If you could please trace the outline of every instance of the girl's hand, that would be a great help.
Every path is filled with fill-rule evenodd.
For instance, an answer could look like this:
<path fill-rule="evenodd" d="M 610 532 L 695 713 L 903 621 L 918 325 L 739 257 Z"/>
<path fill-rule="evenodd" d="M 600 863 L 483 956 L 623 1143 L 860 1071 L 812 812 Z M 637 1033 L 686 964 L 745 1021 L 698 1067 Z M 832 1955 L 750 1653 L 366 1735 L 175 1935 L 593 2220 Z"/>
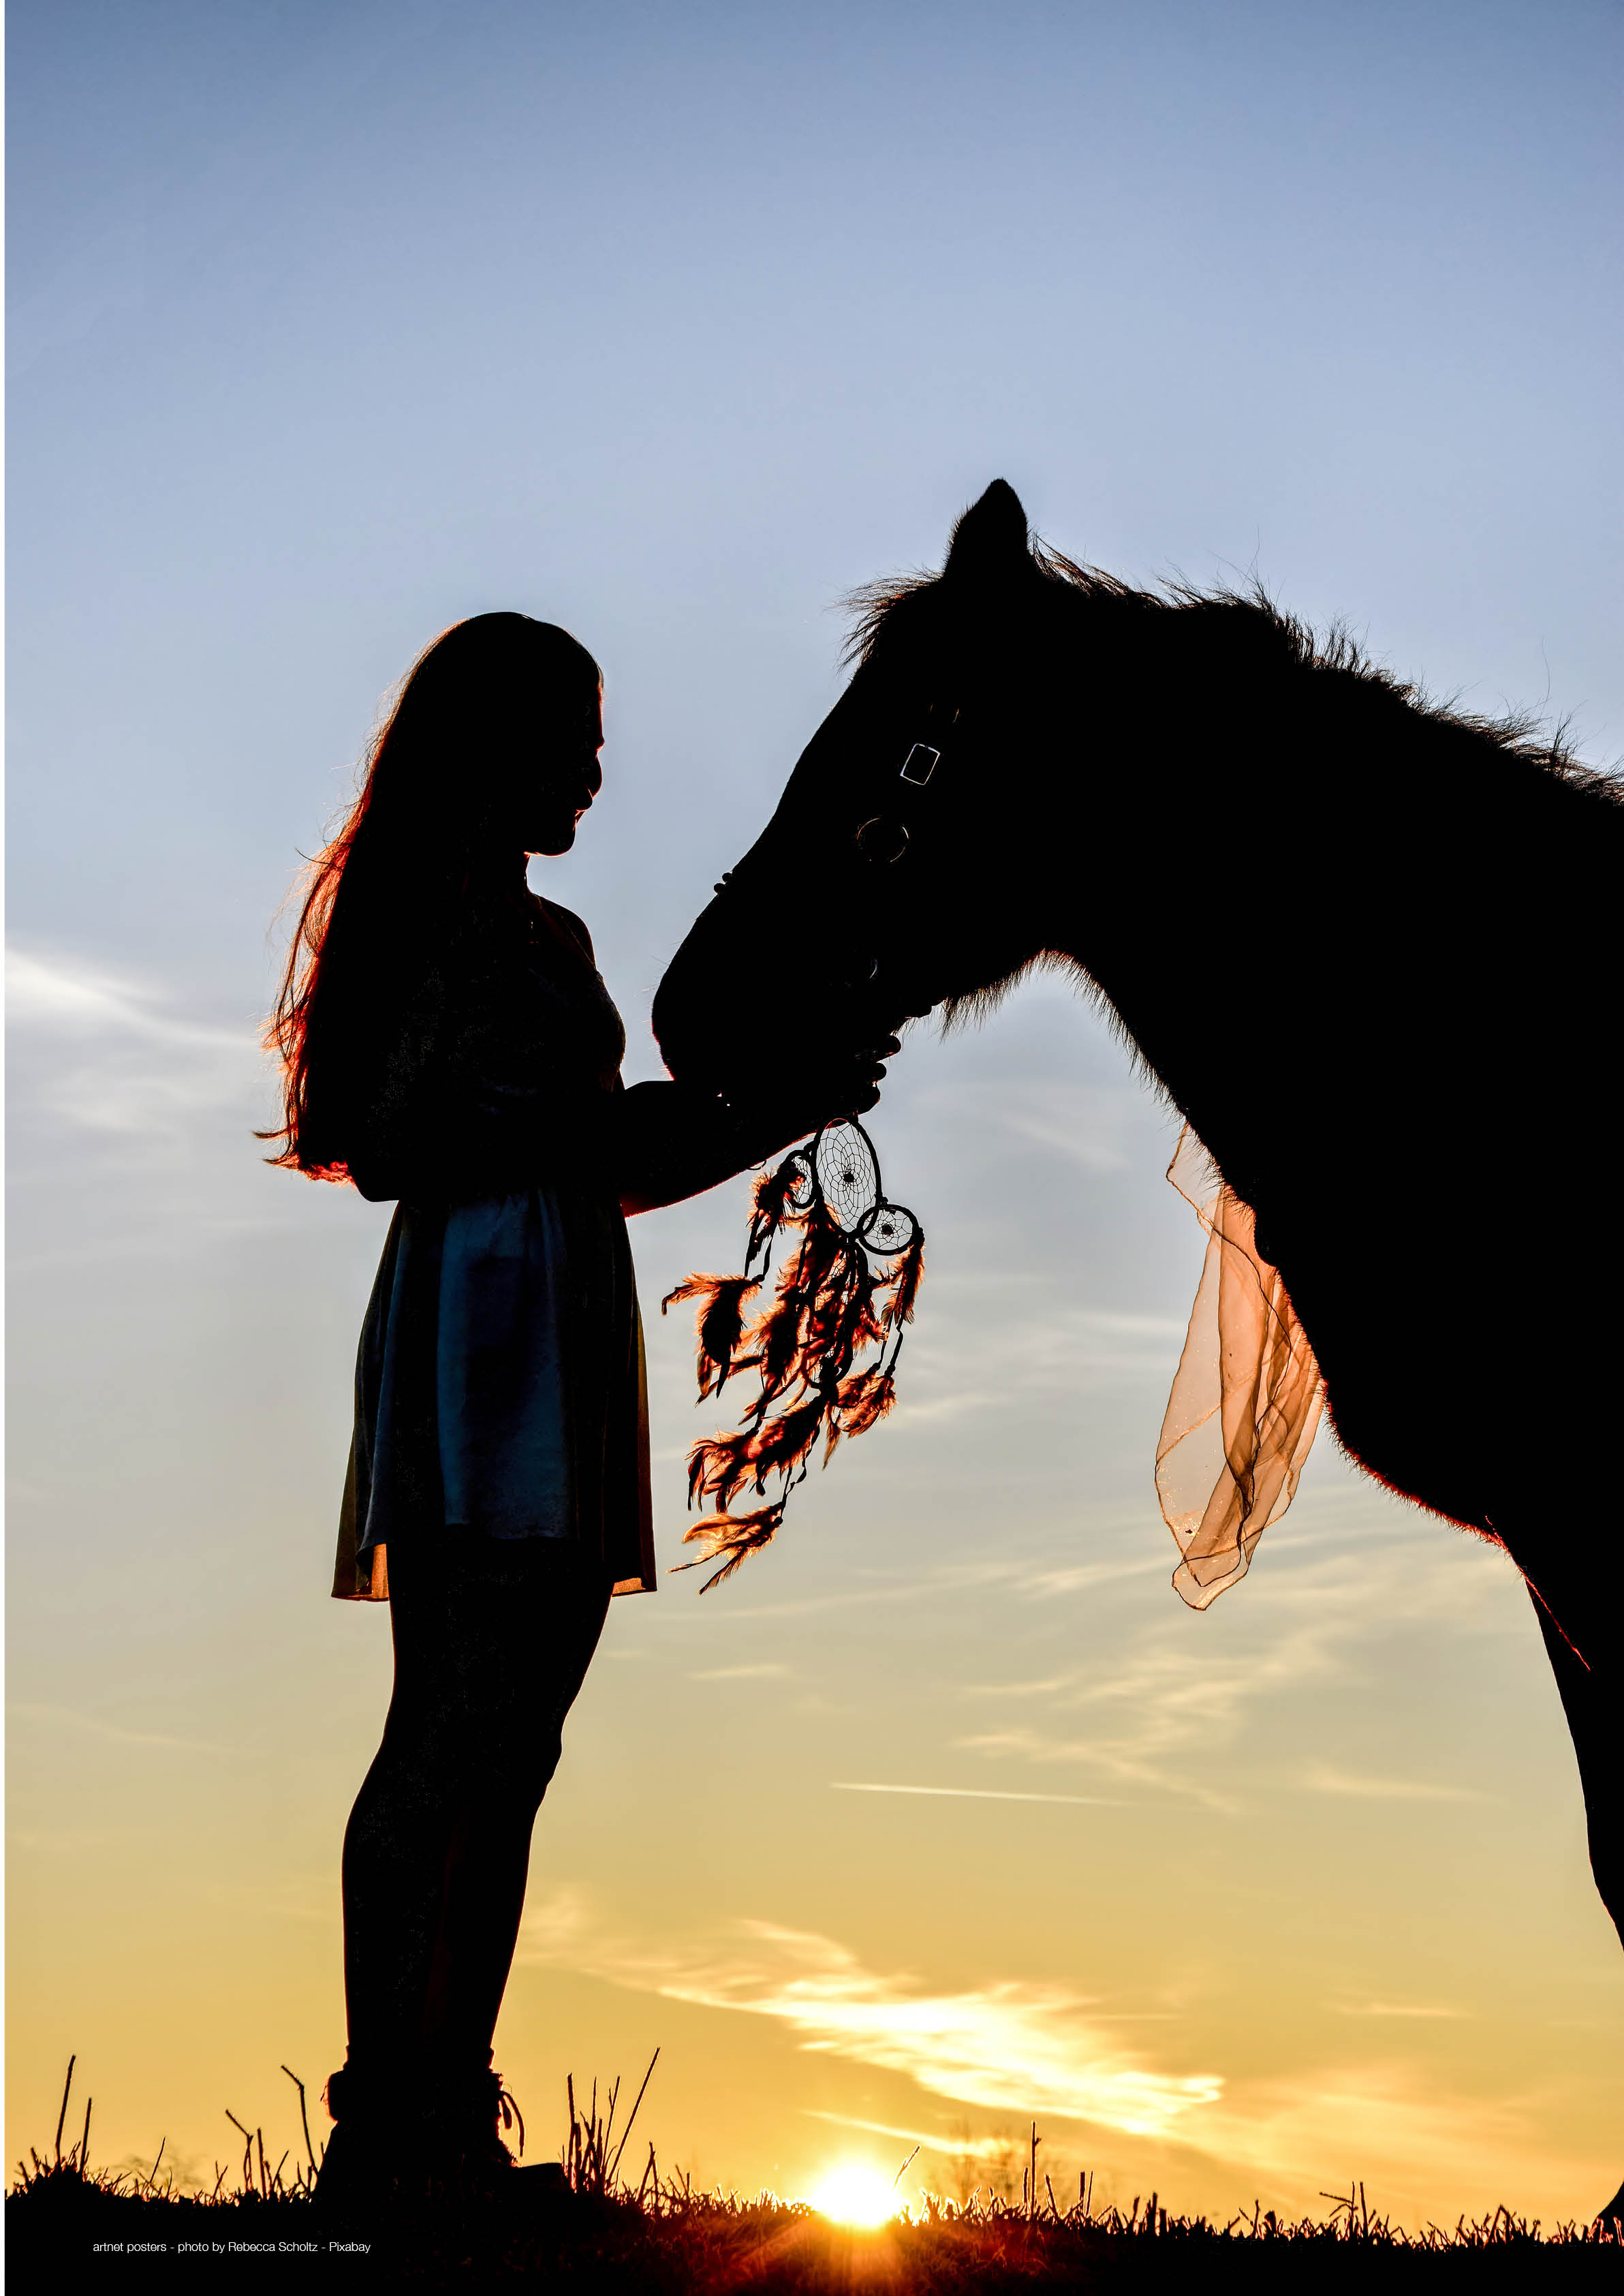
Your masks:
<path fill-rule="evenodd" d="M 748 1104 L 789 1139 L 804 1137 L 833 1119 L 865 1113 L 877 1103 L 887 1070 L 883 1063 L 901 1051 L 898 1038 L 888 1035 L 874 1045 L 856 1049 L 822 1046 L 814 1051 L 792 1077 L 763 1087 L 759 1099 L 753 1092 L 740 1095 L 734 1105 Z"/>
<path fill-rule="evenodd" d="M 800 1054 L 793 1075 L 753 1076 L 722 1098 L 695 1092 L 673 1082 L 640 1084 L 614 1095 L 606 1119 L 610 1128 L 605 1149 L 622 1209 L 630 1217 L 701 1193 L 742 1169 L 761 1164 L 804 1141 L 828 1120 L 866 1112 L 877 1103 L 887 1060 L 901 1048 L 895 1035 L 857 1050 L 820 1044 Z"/>

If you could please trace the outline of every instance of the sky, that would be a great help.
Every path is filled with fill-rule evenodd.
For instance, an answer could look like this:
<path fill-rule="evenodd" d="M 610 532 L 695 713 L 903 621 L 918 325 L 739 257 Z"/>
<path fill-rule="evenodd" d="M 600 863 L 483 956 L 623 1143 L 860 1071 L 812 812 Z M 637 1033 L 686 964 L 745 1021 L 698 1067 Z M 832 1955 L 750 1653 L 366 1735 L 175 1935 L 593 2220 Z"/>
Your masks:
<path fill-rule="evenodd" d="M 1567 0 L 1357 9 L 1168 1 L 809 9 L 544 0 L 25 0 L 9 10 L 9 948 L 7 2160 L 53 2128 L 70 2051 L 95 2102 L 94 2151 L 185 2175 L 234 2157 L 223 2107 L 264 2129 L 274 2155 L 298 2135 L 288 2064 L 315 2089 L 342 2059 L 337 1856 L 349 1804 L 376 1742 L 389 1685 L 387 1620 L 327 1598 L 355 1345 L 388 1209 L 258 1160 L 275 1102 L 258 1047 L 299 859 L 350 791 L 386 694 L 447 623 L 513 606 L 568 625 L 606 669 L 605 788 L 575 851 L 531 882 L 586 915 L 628 1029 L 628 1078 L 659 1073 L 647 1025 L 655 981 L 714 880 L 751 841 L 841 685 L 839 603 L 883 573 L 939 562 L 954 515 L 997 474 L 1071 555 L 1137 581 L 1257 577 L 1437 693 L 1565 718 L 1583 755 L 1624 753 L 1618 609 L 1617 12 Z M 668 2169 L 804 2193 L 843 2162 L 890 2173 L 921 2144 L 899 2190 L 998 2185 L 1035 2118 L 1057 2191 L 1091 2169 L 1097 2200 L 1317 2208 L 1361 2176 L 1409 2224 L 1502 2202 L 1549 2219 L 1593 2213 L 1624 2167 L 1624 1962 L 1594 1892 L 1572 1756 L 1525 1593 L 1502 1558 L 1384 1494 L 1320 1439 L 1292 1513 L 1265 1538 L 1251 1576 L 1193 1615 L 1152 1488 L 1155 1439 L 1202 1256 L 1190 1210 L 1165 1182 L 1177 1130 L 1120 1045 L 1070 988 L 1024 987 L 982 1030 L 915 1030 L 871 1120 L 889 1190 L 931 1242 L 896 1414 L 799 1495 L 780 1541 L 702 1599 L 694 1575 L 615 1604 L 540 1823 L 496 2062 L 550 2151 L 562 2132 L 564 2074 L 635 2080 L 661 2051 L 639 2124 Z M 650 1347 L 657 1542 L 678 1558 L 693 1409 L 688 1322 L 657 1303 L 682 1275 L 736 1260 L 745 1182 L 636 1222 Z M 1154 853 L 1087 857 L 1160 895 Z"/>

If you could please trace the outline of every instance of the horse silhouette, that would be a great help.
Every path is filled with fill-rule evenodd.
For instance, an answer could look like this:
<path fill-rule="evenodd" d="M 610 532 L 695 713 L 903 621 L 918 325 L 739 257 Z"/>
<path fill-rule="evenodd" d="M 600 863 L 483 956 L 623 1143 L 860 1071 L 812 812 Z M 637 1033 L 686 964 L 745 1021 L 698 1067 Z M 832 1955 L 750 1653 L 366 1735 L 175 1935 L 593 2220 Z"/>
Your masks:
<path fill-rule="evenodd" d="M 1612 1459 L 1620 1421 L 1624 1251 L 1604 1127 L 1617 1044 L 1617 893 L 1624 855 L 1624 791 L 1521 722 L 1493 723 L 1432 704 L 1369 663 L 1344 634 L 1321 643 L 1259 594 L 1145 594 L 1029 543 L 1022 504 L 1000 480 L 956 523 L 943 571 L 860 592 L 856 675 L 802 756 L 766 830 L 699 918 L 659 987 L 653 1026 L 672 1074 L 714 1091 L 749 1073 L 791 982 L 800 1011 L 819 1003 L 831 1029 L 886 1030 L 939 1006 L 978 1014 L 1035 963 L 1063 964 L 1101 1001 L 1254 1220 L 1258 1256 L 1277 1268 L 1323 1375 L 1325 1408 L 1344 1450 L 1392 1491 L 1506 1549 L 1528 1582 L 1579 1759 L 1596 1885 L 1624 1933 L 1624 1631 L 1612 1572 L 1622 1526 Z"/>

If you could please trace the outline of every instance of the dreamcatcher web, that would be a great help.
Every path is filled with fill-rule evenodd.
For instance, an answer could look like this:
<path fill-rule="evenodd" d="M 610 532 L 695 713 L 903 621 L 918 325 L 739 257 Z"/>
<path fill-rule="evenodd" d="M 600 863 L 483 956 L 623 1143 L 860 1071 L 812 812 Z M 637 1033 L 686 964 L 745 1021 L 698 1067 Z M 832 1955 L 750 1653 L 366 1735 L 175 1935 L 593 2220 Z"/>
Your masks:
<path fill-rule="evenodd" d="M 865 1132 L 854 1119 L 830 1122 L 818 1135 L 813 1152 L 813 1169 L 826 1209 L 841 1228 L 849 1234 L 859 1233 L 867 1216 L 876 1209 L 880 1196 L 878 1163 Z"/>

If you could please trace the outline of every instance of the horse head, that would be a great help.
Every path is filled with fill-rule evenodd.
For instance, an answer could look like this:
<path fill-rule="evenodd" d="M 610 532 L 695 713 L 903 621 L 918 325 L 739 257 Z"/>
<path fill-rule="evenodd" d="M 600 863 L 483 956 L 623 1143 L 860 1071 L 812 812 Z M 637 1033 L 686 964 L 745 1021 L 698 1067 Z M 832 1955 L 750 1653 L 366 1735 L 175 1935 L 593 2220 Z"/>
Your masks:
<path fill-rule="evenodd" d="M 1044 767 L 1054 752 L 1022 668 L 1057 586 L 1055 567 L 1029 548 L 1026 515 L 1013 489 L 999 480 L 957 521 L 940 574 L 859 592 L 855 676 L 800 758 L 765 832 L 719 885 L 668 968 L 653 1002 L 653 1028 L 668 1066 L 677 1078 L 725 1092 L 751 1071 L 764 1006 L 826 1041 L 874 1042 L 939 1004 L 956 1007 L 1003 985 L 1045 946 L 1045 868 L 1054 849 Z"/>

